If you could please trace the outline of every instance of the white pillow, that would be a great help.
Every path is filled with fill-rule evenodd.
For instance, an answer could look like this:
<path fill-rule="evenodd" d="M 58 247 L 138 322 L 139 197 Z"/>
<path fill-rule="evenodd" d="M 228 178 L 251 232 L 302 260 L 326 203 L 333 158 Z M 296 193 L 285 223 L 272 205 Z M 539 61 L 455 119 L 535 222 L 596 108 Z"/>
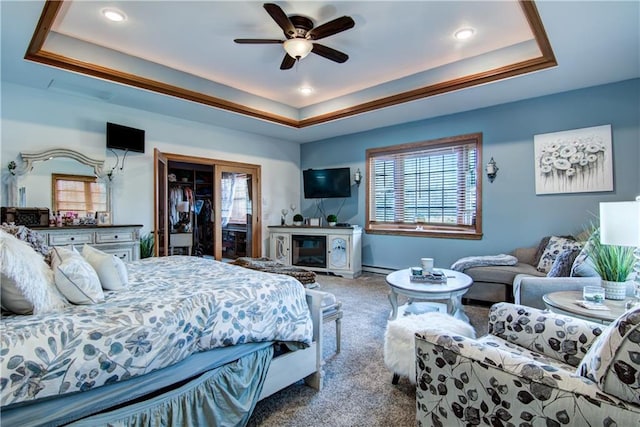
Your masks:
<path fill-rule="evenodd" d="M 30 245 L 5 232 L 0 229 L 0 297 L 3 308 L 17 314 L 39 314 L 63 308 L 68 304 L 57 290 L 54 284 L 53 272 L 45 262 L 43 256 L 32 249 Z"/>
<path fill-rule="evenodd" d="M 104 296 L 97 273 L 89 263 L 74 249 L 71 250 L 60 247 L 54 247 L 52 257 L 52 267 L 55 277 L 55 285 L 66 298 L 71 302 L 75 304 L 94 304 L 104 301 Z"/>
<path fill-rule="evenodd" d="M 85 244 L 82 251 L 82 255 L 87 262 L 94 268 L 99 278 L 102 288 L 106 290 L 118 290 L 127 286 L 128 282 L 128 274 L 123 261 L 115 255 L 106 253 L 90 246 Z"/>

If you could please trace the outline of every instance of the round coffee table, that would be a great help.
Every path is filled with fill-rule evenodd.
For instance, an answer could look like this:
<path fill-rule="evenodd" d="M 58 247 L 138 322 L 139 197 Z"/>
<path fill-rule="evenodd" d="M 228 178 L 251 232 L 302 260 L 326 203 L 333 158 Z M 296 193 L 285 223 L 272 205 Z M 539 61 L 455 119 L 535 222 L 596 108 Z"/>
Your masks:
<path fill-rule="evenodd" d="M 602 302 L 609 310 L 591 310 L 578 305 L 578 301 L 582 299 L 582 291 L 558 291 L 545 294 L 542 298 L 545 305 L 548 309 L 556 313 L 566 315 L 604 324 L 608 324 L 617 318 L 626 311 L 626 300 L 610 300 L 606 299 Z"/>
<path fill-rule="evenodd" d="M 403 269 L 387 275 L 386 280 L 390 288 L 389 298 L 392 308 L 392 312 L 390 316 L 390 320 L 396 319 L 398 312 L 398 303 L 397 299 L 398 295 L 403 295 L 410 298 L 405 310 L 412 313 L 416 314 L 420 311 L 412 308 L 413 305 L 417 305 L 412 300 L 425 300 L 429 301 L 438 300 L 446 300 L 446 312 L 451 315 L 467 322 L 468 318 L 465 313 L 461 301 L 462 296 L 466 293 L 473 282 L 470 276 L 463 273 L 447 269 L 435 269 L 443 272 L 447 277 L 447 282 L 440 284 L 436 284 L 420 282 L 414 282 L 410 280 L 411 273 L 410 269 Z M 429 305 L 437 305 L 432 303 Z"/>

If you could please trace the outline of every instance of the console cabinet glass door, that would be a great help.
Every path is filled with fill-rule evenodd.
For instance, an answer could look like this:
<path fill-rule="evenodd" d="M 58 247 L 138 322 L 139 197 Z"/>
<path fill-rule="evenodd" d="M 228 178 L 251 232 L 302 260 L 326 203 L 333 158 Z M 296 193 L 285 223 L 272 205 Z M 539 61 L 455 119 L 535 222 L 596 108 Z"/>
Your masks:
<path fill-rule="evenodd" d="M 291 244 L 290 237 L 292 235 L 288 234 L 272 233 L 270 238 L 271 242 L 270 253 L 273 256 L 274 260 L 282 263 L 286 265 L 291 265 L 290 254 L 290 248 Z"/>
<path fill-rule="evenodd" d="M 221 173 L 221 186 L 220 190 L 221 196 L 220 204 L 222 233 L 222 259 L 236 259 L 239 257 L 244 257 L 251 253 L 251 240 L 246 237 L 251 235 L 252 220 L 251 174 L 247 174 L 242 172 L 233 172 L 225 171 Z"/>
<path fill-rule="evenodd" d="M 328 249 L 329 254 L 327 264 L 327 268 L 332 269 L 346 269 L 350 268 L 349 264 L 350 256 L 350 237 L 340 236 L 328 236 L 329 243 L 328 245 L 329 251 Z"/>

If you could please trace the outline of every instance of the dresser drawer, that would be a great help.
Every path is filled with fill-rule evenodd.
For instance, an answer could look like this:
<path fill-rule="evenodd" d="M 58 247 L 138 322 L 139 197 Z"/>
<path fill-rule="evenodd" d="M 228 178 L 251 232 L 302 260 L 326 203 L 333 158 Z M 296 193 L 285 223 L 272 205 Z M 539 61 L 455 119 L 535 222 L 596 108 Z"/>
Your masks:
<path fill-rule="evenodd" d="M 49 234 L 48 245 L 53 246 L 68 245 L 89 244 L 93 243 L 93 232 L 84 232 L 82 233 L 66 233 L 62 234 L 54 233 Z"/>
<path fill-rule="evenodd" d="M 122 260 L 122 261 L 126 262 L 134 260 L 133 248 L 104 248 L 100 247 L 99 249 L 106 253 L 112 254 L 116 256 Z"/>
<path fill-rule="evenodd" d="M 135 232 L 131 231 L 119 230 L 106 230 L 102 231 L 96 231 L 96 243 L 108 243 L 127 242 L 131 242 L 135 240 Z"/>

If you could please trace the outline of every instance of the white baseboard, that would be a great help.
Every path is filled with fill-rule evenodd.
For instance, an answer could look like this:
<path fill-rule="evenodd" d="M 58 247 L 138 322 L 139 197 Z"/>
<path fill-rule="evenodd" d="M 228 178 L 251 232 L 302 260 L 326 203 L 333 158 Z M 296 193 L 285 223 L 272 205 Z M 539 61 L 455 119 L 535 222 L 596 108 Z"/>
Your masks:
<path fill-rule="evenodd" d="M 395 269 L 382 267 L 368 266 L 363 265 L 362 267 L 362 271 L 379 274 L 382 274 L 386 275 L 398 270 Z"/>

